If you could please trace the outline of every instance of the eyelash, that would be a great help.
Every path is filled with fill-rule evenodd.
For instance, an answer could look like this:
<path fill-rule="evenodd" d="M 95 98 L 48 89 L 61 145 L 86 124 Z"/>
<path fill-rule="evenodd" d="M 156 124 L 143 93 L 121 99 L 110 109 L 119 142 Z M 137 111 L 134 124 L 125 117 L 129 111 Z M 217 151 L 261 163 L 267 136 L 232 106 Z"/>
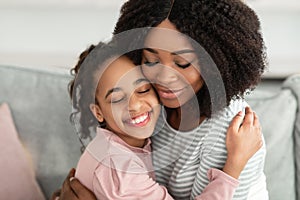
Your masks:
<path fill-rule="evenodd" d="M 124 100 L 125 98 L 124 96 L 123 98 L 116 100 L 111 100 L 111 103 L 115 104 L 113 103 L 118 103 Z"/>
<path fill-rule="evenodd" d="M 140 94 L 146 93 L 150 91 L 150 88 L 149 88 L 147 89 L 146 89 L 142 91 L 138 91 L 139 95 Z"/>
<path fill-rule="evenodd" d="M 156 61 L 158 62 L 153 62 L 145 61 L 144 64 L 149 67 L 152 67 L 160 62 Z M 177 63 L 175 63 L 178 67 L 183 69 L 187 68 L 192 64 L 190 63 L 186 63 L 188 64 L 181 65 Z"/>
<path fill-rule="evenodd" d="M 192 64 L 190 63 L 189 63 L 182 65 L 176 63 L 177 66 L 183 69 L 187 68 Z"/>

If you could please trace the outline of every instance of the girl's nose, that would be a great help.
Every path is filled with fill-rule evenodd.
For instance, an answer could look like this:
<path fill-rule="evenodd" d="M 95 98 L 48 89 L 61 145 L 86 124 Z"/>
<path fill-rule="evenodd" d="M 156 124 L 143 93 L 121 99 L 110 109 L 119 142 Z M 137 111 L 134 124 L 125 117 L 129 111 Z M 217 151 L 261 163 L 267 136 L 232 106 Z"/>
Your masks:
<path fill-rule="evenodd" d="M 139 97 L 133 94 L 132 94 L 129 100 L 128 104 L 128 108 L 129 112 L 134 112 L 138 111 L 142 108 L 143 104 L 143 100 Z"/>

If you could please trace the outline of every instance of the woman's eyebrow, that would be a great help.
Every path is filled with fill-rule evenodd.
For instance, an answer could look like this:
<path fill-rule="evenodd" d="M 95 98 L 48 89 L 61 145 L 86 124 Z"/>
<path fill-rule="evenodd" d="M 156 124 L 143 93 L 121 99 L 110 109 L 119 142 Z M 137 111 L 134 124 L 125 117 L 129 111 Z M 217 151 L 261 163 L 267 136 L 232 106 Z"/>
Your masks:
<path fill-rule="evenodd" d="M 183 54 L 188 53 L 195 53 L 195 50 L 191 49 L 184 49 L 182 50 L 177 51 L 170 53 L 173 55 Z"/>
<path fill-rule="evenodd" d="M 155 50 L 151 48 L 145 48 L 142 50 L 145 50 L 155 54 L 157 54 L 159 53 Z"/>
<path fill-rule="evenodd" d="M 191 49 L 182 49 L 184 50 L 180 50 L 172 52 L 170 53 L 173 55 L 183 54 L 188 53 L 195 53 L 195 50 Z M 147 47 L 148 48 L 144 48 L 144 50 L 148 51 L 155 54 L 157 54 L 159 53 L 155 50 L 151 48 Z"/>
<path fill-rule="evenodd" d="M 119 87 L 115 88 L 113 88 L 109 90 L 108 91 L 105 96 L 105 100 L 111 93 L 121 91 L 123 90 Z"/>

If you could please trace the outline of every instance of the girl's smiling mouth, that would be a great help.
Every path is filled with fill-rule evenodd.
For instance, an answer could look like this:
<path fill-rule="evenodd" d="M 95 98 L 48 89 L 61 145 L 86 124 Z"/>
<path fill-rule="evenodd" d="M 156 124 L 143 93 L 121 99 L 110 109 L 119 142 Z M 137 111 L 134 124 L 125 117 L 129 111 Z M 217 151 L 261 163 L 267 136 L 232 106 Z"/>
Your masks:
<path fill-rule="evenodd" d="M 132 126 L 142 127 L 146 125 L 147 125 L 147 124 L 150 120 L 150 113 L 148 112 L 145 113 L 131 118 L 132 119 L 125 120 L 125 124 L 126 123 Z"/>

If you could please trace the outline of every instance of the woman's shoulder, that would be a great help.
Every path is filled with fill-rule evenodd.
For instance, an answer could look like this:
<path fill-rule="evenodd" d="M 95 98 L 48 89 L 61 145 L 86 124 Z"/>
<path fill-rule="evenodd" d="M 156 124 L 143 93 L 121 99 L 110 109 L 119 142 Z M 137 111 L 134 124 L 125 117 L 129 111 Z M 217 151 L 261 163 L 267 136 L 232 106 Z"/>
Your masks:
<path fill-rule="evenodd" d="M 245 99 L 241 98 L 237 98 L 239 99 L 235 99 L 231 100 L 230 104 L 225 108 L 231 113 L 231 115 L 235 116 L 239 111 L 244 111 L 247 106 L 249 106 Z"/>
<path fill-rule="evenodd" d="M 244 113 L 246 106 L 247 108 L 248 104 L 245 100 L 246 99 L 240 98 L 236 98 L 231 100 L 228 106 L 227 106 L 212 117 L 213 120 L 228 119 L 225 121 L 231 121 L 234 116 L 240 111 L 243 111 Z"/>
<path fill-rule="evenodd" d="M 238 112 L 242 110 L 242 112 L 247 105 L 248 107 L 248 105 L 244 99 L 236 99 L 231 101 L 229 105 L 222 110 L 216 114 L 212 116 L 212 118 L 206 120 L 205 128 L 207 130 L 204 138 L 203 139 L 203 144 L 205 148 L 205 149 L 210 151 L 213 149 L 217 151 L 224 151 L 226 148 L 226 143 L 225 145 L 227 130 L 233 118 Z M 203 131 L 203 125 L 199 130 Z"/>

